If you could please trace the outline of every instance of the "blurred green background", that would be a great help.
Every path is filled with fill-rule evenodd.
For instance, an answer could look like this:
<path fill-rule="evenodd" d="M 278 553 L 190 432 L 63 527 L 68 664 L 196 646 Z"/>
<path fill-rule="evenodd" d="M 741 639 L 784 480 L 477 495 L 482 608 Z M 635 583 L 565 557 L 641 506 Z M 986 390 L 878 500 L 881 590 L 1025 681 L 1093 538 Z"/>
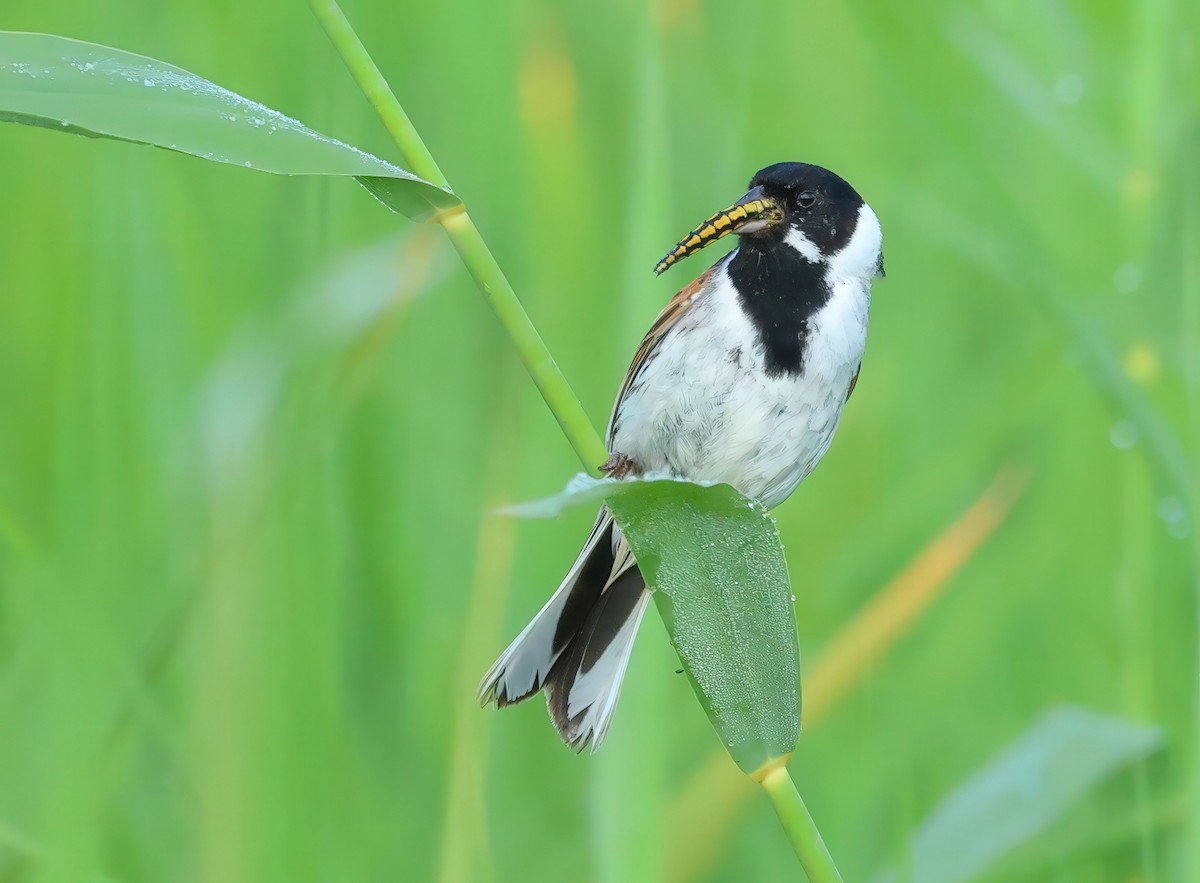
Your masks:
<path fill-rule="evenodd" d="M 629 357 L 659 306 L 716 255 L 713 251 L 656 281 L 649 268 L 686 229 L 739 194 L 757 168 L 787 158 L 826 164 L 851 181 L 883 219 L 888 278 L 876 284 L 871 340 L 858 389 L 827 461 L 776 514 L 789 555 L 806 673 L 842 653 L 877 658 L 807 688 L 806 726 L 791 770 L 848 881 L 910 861 L 912 835 L 943 797 L 998 755 L 1045 711 L 1065 703 L 1162 728 L 1163 747 L 1106 782 L 991 866 L 989 880 L 1111 881 L 1200 880 L 1197 627 L 1200 412 L 1200 84 L 1195 5 L 1178 2 L 882 2 L 865 6 L 752 2 L 401 4 L 348 0 L 345 9 L 473 216 L 594 421 L 602 425 Z M 615 723 L 601 752 L 580 758 L 563 748 L 538 701 L 496 715 L 475 707 L 475 680 L 556 586 L 590 524 L 589 512 L 521 524 L 495 514 L 497 505 L 555 492 L 579 466 L 488 309 L 438 230 L 407 224 L 349 182 L 279 178 L 144 148 L 4 125 L 0 142 L 0 881 L 791 880 L 799 868 L 767 805 L 723 755 L 653 613 L 642 628 Z M 6 0 L 0 28 L 60 33 L 162 58 L 391 160 L 397 153 L 303 3 Z M 890 585 L 872 633 L 856 617 Z"/>

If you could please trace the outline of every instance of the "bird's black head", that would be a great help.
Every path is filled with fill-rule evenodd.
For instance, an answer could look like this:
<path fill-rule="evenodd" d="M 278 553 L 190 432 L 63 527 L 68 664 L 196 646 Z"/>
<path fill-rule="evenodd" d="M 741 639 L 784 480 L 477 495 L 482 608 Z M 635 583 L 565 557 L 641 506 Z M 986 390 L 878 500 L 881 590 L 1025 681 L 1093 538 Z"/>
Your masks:
<path fill-rule="evenodd" d="M 752 252 L 791 247 L 810 263 L 821 263 L 837 258 L 847 273 L 870 276 L 882 271 L 881 234 L 877 218 L 855 189 L 838 175 L 820 166 L 796 162 L 782 162 L 763 168 L 751 179 L 748 193 L 730 207 L 713 215 L 688 234 L 655 267 L 658 274 L 676 262 L 729 233 L 736 233 L 743 238 L 743 248 Z"/>
<path fill-rule="evenodd" d="M 823 167 L 799 162 L 784 162 L 769 166 L 758 172 L 750 181 L 749 191 L 775 203 L 782 209 L 782 222 L 745 235 L 748 243 L 770 246 L 788 238 L 792 230 L 798 231 L 823 256 L 829 256 L 843 249 L 854 233 L 864 201 L 844 179 Z"/>

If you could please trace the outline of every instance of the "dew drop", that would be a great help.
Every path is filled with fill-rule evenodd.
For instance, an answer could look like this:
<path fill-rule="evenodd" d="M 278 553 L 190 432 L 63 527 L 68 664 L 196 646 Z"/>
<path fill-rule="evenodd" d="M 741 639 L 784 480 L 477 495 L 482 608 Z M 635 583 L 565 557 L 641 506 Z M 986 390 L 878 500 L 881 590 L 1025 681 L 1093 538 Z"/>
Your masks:
<path fill-rule="evenodd" d="M 1083 96 L 1086 90 L 1086 85 L 1081 76 L 1074 74 L 1068 74 L 1058 78 L 1053 87 L 1053 95 L 1060 104 L 1069 105 L 1077 103 Z"/>
<path fill-rule="evenodd" d="M 1109 433 L 1110 441 L 1115 447 L 1121 450 L 1129 450 L 1137 443 L 1139 436 L 1138 426 L 1129 420 L 1120 420 L 1112 426 Z"/>
<path fill-rule="evenodd" d="M 1146 343 L 1136 343 L 1124 355 L 1122 359 L 1122 365 L 1127 375 L 1133 380 L 1144 385 L 1151 384 L 1159 377 L 1161 370 L 1159 359 L 1154 349 Z"/>
<path fill-rule="evenodd" d="M 1162 499 L 1159 503 L 1156 509 L 1156 513 L 1160 519 L 1169 525 L 1178 523 L 1186 520 L 1186 511 L 1182 501 L 1177 497 L 1173 496 L 1169 496 Z"/>
<path fill-rule="evenodd" d="M 1130 294 L 1137 290 L 1142 282 L 1142 272 L 1139 266 L 1132 262 L 1127 262 L 1114 271 L 1112 281 L 1115 288 L 1123 294 Z"/>

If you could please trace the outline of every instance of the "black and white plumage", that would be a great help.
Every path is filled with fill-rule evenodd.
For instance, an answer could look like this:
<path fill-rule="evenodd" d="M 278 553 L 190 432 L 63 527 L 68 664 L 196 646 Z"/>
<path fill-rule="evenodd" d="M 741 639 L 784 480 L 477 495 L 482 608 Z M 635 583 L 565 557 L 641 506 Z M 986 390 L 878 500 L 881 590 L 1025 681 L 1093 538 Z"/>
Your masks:
<path fill-rule="evenodd" d="M 726 482 L 770 508 L 784 501 L 825 455 L 858 375 L 865 346 L 872 279 L 883 272 L 881 227 L 874 212 L 848 183 L 828 170 L 804 163 L 780 163 L 759 171 L 744 198 L 705 221 L 658 264 L 658 273 L 728 232 L 740 235 L 740 245 L 670 300 L 640 345 L 617 396 L 606 439 L 613 455 L 603 468 L 612 475 L 668 474 L 699 481 Z M 479 690 L 480 701 L 504 707 L 545 689 L 550 715 L 564 740 L 576 750 L 600 745 L 612 720 L 635 634 L 650 597 L 634 558 L 606 508 L 602 509 L 588 540 L 557 592 L 486 673 Z"/>

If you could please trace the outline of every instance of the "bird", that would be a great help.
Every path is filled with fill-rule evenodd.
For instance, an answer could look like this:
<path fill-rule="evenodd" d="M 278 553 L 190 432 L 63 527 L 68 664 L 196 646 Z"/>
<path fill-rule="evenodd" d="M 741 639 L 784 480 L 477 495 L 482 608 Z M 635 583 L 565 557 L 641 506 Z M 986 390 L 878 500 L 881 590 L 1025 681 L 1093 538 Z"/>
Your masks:
<path fill-rule="evenodd" d="M 675 295 L 657 317 L 637 349 L 616 397 L 606 436 L 610 456 L 600 471 L 616 479 L 653 475 L 729 485 L 769 509 L 783 502 L 822 459 L 832 442 L 844 405 L 856 387 L 865 348 L 872 281 L 884 274 L 881 225 L 875 213 L 852 186 L 828 168 L 800 162 L 780 162 L 756 172 L 744 196 L 691 229 L 654 267 L 656 276 L 726 235 L 737 235 L 738 245 Z M 586 542 L 555 593 L 487 671 L 478 688 L 479 703 L 503 708 L 544 691 L 550 716 L 564 743 L 579 752 L 600 747 L 612 722 L 636 633 L 651 596 L 636 561 L 609 509 L 602 507 Z"/>

